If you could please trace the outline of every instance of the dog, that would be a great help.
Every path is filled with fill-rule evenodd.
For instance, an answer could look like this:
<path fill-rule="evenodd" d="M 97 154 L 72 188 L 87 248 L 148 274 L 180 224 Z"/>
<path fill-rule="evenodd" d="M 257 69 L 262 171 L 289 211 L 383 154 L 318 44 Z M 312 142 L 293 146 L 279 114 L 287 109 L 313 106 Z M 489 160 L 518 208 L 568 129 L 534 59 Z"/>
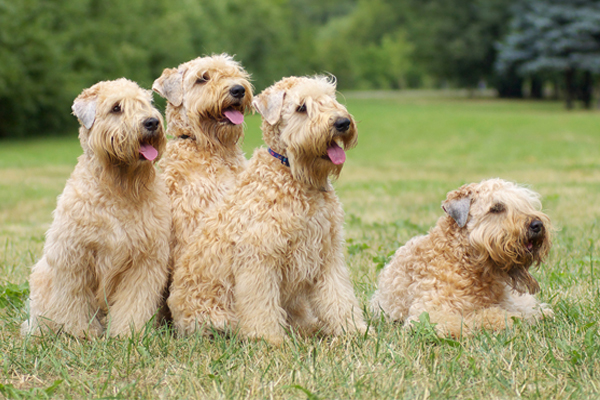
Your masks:
<path fill-rule="evenodd" d="M 372 310 L 377 316 L 382 310 L 392 321 L 404 321 L 408 328 L 424 311 L 429 314 L 430 322 L 435 323 L 438 334 L 458 337 L 471 335 L 479 329 L 500 330 L 512 325 L 512 317 L 533 321 L 553 314 L 547 304 L 540 304 L 533 295 L 539 290 L 539 285 L 529 271 L 530 267 L 545 260 L 551 247 L 551 234 L 553 230 L 549 217 L 541 211 L 540 195 L 527 188 L 499 178 L 466 185 L 449 193 L 442 206 L 446 214 L 427 235 L 413 238 L 396 252 L 391 261 L 380 273 L 378 288 L 372 299 Z"/>
<path fill-rule="evenodd" d="M 249 338 L 262 338 L 275 346 L 283 343 L 285 330 L 290 327 L 305 333 L 313 333 L 318 329 L 324 334 L 338 335 L 367 329 L 354 293 L 344 259 L 343 210 L 328 178 L 338 176 L 345 160 L 345 150 L 357 145 L 356 125 L 351 115 L 335 98 L 335 82 L 324 77 L 288 77 L 264 90 L 253 102 L 253 107 L 263 116 L 263 138 L 269 149 L 262 148 L 255 151 L 245 171 L 240 175 L 237 185 L 199 229 L 174 274 L 168 305 L 173 315 L 174 327 L 183 335 L 198 331 L 238 329 L 242 336 Z"/>
<path fill-rule="evenodd" d="M 79 137 L 83 151 L 73 172 L 58 200 L 52 224 L 47 234 L 43 257 L 32 269 L 30 280 L 30 318 L 22 324 L 22 334 L 40 333 L 46 327 L 56 332 L 63 331 L 77 337 L 94 337 L 108 332 L 110 336 L 127 335 L 143 328 L 156 312 L 167 280 L 167 265 L 169 253 L 169 232 L 171 220 L 166 186 L 155 171 L 154 163 L 165 150 L 166 138 L 160 113 L 152 105 L 152 92 L 140 88 L 136 83 L 123 79 L 100 82 L 85 90 L 76 98 L 72 107 L 74 115 L 80 120 Z"/>
<path fill-rule="evenodd" d="M 159 163 L 168 190 L 172 213 L 171 256 L 170 267 L 174 269 L 192 234 L 215 204 L 220 203 L 227 192 L 236 185 L 238 175 L 244 170 L 247 162 L 240 146 L 243 136 L 244 113 L 250 110 L 253 97 L 248 73 L 230 56 L 222 54 L 198 58 L 182 64 L 177 68 L 165 69 L 162 75 L 153 84 L 153 90 L 167 99 L 166 116 L 168 134 L 175 138 L 168 143 L 166 153 Z"/>

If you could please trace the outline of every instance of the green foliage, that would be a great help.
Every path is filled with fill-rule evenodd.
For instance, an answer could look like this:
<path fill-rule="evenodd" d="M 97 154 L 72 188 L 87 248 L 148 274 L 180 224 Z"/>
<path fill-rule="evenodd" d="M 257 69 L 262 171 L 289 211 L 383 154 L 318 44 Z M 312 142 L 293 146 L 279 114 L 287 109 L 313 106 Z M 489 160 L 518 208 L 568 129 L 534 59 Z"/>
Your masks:
<path fill-rule="evenodd" d="M 406 76 L 411 67 L 410 58 L 413 48 L 406 38 L 406 32 L 396 25 L 397 19 L 389 0 L 360 0 L 353 12 L 343 16 L 331 19 L 321 30 L 316 44 L 322 69 L 330 72 L 338 78 L 340 88 L 368 89 L 373 88 L 379 89 L 400 88 L 406 86 Z"/>
<path fill-rule="evenodd" d="M 185 23 L 183 7 L 181 2 L 129 0 L 125 2 L 114 0 L 79 0 L 75 2 L 65 2 L 57 0 L 28 0 L 18 1 L 0 0 L 0 72 L 0 138 L 8 136 L 19 137 L 51 132 L 62 132 L 75 126 L 76 122 L 69 112 L 72 101 L 80 91 L 98 81 L 125 76 L 148 87 L 161 72 L 165 64 L 179 63 L 179 57 L 191 58 L 193 51 L 185 37 L 187 30 L 172 29 Z M 179 2 L 181 7 L 174 7 Z"/>
<path fill-rule="evenodd" d="M 508 10 L 515 0 L 456 0 L 436 1 L 406 0 L 409 5 L 407 21 L 411 41 L 415 46 L 415 58 L 422 67 L 438 78 L 447 80 L 449 83 L 463 87 L 475 87 L 482 78 L 492 82 L 495 78 L 493 66 L 496 54 L 495 43 L 504 32 L 510 17 Z"/>

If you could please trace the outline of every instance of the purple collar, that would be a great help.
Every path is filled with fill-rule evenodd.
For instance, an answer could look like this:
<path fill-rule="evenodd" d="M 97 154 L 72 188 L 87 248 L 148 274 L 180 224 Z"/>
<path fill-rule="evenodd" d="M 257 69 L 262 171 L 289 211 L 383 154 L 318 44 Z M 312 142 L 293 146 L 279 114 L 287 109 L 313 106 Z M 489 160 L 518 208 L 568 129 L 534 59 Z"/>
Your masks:
<path fill-rule="evenodd" d="M 268 150 L 269 154 L 276 158 L 280 160 L 282 164 L 288 166 L 286 167 L 290 167 L 290 164 L 288 158 L 281 155 L 269 148 Z"/>

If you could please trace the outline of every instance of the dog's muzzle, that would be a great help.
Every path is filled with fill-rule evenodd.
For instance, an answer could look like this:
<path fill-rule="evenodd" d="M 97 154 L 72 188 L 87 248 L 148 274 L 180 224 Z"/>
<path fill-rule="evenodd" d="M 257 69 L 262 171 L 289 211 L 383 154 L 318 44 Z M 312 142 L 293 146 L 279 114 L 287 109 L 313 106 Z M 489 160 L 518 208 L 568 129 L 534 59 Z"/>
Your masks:
<path fill-rule="evenodd" d="M 242 99 L 245 95 L 246 91 L 244 87 L 241 85 L 236 85 L 231 88 L 230 87 L 230 92 L 231 96 L 237 99 Z"/>
<path fill-rule="evenodd" d="M 144 119 L 143 124 L 144 128 L 151 134 L 155 133 L 159 126 L 160 121 L 156 118 L 149 118 L 145 120 Z"/>
<path fill-rule="evenodd" d="M 339 118 L 334 124 L 334 128 L 339 132 L 344 132 L 348 131 L 349 127 L 350 127 L 351 123 L 350 119 L 346 118 Z"/>
<path fill-rule="evenodd" d="M 542 221 L 538 219 L 536 219 L 529 224 L 527 236 L 528 240 L 527 247 L 528 250 L 533 250 L 534 248 L 538 248 L 541 244 L 544 238 L 545 234 L 545 229 L 544 225 Z"/>

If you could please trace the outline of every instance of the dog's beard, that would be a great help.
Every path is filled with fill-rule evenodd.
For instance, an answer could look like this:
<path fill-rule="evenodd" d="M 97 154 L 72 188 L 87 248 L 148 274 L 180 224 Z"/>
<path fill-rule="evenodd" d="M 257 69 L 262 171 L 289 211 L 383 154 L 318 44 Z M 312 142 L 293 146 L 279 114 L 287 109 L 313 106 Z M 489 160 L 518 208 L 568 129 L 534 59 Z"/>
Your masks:
<path fill-rule="evenodd" d="M 491 230 L 487 232 L 471 233 L 471 239 L 478 239 L 479 244 L 474 244 L 482 258 L 481 262 L 490 266 L 489 272 L 506 282 L 511 288 L 520 293 L 529 293 L 534 294 L 538 292 L 540 288 L 538 283 L 529 271 L 530 267 L 539 265 L 547 256 L 551 245 L 548 233 L 538 240 L 532 250 L 528 246 L 530 239 L 527 234 L 527 229 L 525 228 L 517 235 L 513 236 L 498 230 Z"/>
<path fill-rule="evenodd" d="M 209 144 L 231 147 L 239 143 L 243 138 L 244 130 L 243 132 L 244 113 L 250 109 L 252 99 L 252 95 L 246 95 L 242 100 L 232 99 L 228 90 L 220 94 L 216 99 L 213 94 L 209 97 L 199 96 L 197 100 L 187 103 L 187 118 L 191 125 L 197 141 L 201 144 Z M 247 88 L 247 94 L 252 92 Z M 198 132 L 201 132 L 203 136 L 199 136 Z"/>
<path fill-rule="evenodd" d="M 236 125 L 225 122 L 219 121 L 213 118 L 204 118 L 199 120 L 199 130 L 201 131 L 211 139 L 216 140 L 219 144 L 227 147 L 235 145 L 243 138 L 243 124 Z"/>
<path fill-rule="evenodd" d="M 527 293 L 533 294 L 537 293 L 540 289 L 538 282 L 535 279 L 529 272 L 529 268 L 527 267 L 517 266 L 509 270 L 507 276 L 507 284 L 511 287 L 516 291 L 520 293 Z"/>
<path fill-rule="evenodd" d="M 343 136 L 336 136 L 336 132 L 327 125 L 320 131 L 326 130 L 327 134 L 315 134 L 309 131 L 305 131 L 297 130 L 297 136 L 304 139 L 297 142 L 292 141 L 287 147 L 287 154 L 289 158 L 293 176 L 296 179 L 317 188 L 323 189 L 327 187 L 328 179 L 337 179 L 342 171 L 345 159 L 345 151 L 356 145 L 356 134 L 354 130 Z M 313 130 L 319 131 L 318 127 L 313 127 Z M 313 138 L 317 138 L 317 140 L 310 140 Z"/>

